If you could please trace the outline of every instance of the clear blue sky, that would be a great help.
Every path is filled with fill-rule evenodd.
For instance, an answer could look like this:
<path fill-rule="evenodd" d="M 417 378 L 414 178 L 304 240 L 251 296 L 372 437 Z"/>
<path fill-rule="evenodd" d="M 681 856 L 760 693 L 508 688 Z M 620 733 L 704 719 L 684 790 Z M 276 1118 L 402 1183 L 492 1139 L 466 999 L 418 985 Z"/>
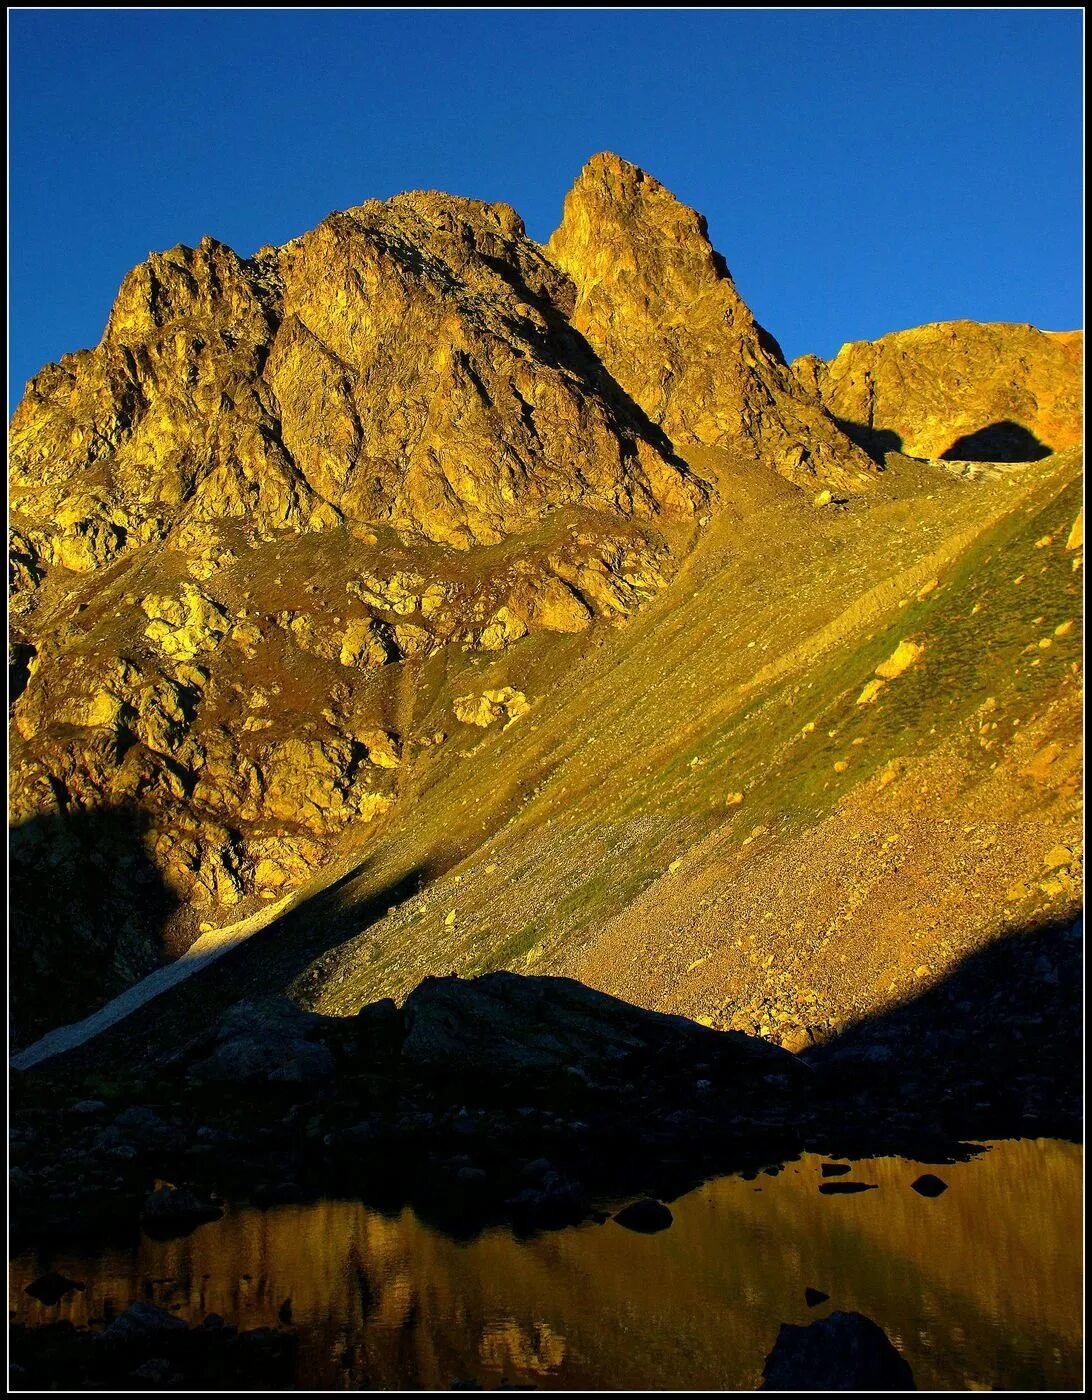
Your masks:
<path fill-rule="evenodd" d="M 68 12 L 10 11 L 11 384 L 16 399 L 28 375 L 65 351 L 96 344 L 124 272 L 154 250 L 213 234 L 245 254 L 308 229 L 330 211 L 409 188 L 434 188 L 513 204 L 539 240 L 556 225 L 565 191 L 590 153 L 609 148 L 639 164 L 704 213 L 742 293 L 790 357 L 931 320 L 963 317 L 1028 321 L 1047 328 L 1072 328 L 1082 321 L 1081 246 L 1082 17 L 1078 11 L 974 12 Z"/>

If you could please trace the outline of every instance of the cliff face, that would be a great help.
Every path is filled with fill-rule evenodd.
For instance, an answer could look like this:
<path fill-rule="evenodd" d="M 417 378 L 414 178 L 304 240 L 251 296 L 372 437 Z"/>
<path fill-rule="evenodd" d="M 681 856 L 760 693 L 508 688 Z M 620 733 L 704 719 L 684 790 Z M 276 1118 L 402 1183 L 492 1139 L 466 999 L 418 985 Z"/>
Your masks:
<path fill-rule="evenodd" d="M 421 734 L 416 688 L 430 657 L 499 653 L 526 635 L 578 633 L 598 620 L 621 621 L 664 584 L 711 492 L 596 357 L 569 319 L 576 292 L 508 207 L 422 192 L 332 215 L 311 233 L 246 260 L 214 240 L 153 255 L 124 279 L 99 347 L 46 367 L 29 383 L 10 430 L 14 849 L 27 925 L 15 938 L 26 998 L 73 945 L 81 971 L 53 992 L 50 1015 L 71 1016 L 193 940 L 199 919 L 218 921 L 252 899 L 278 897 L 321 866 L 344 827 L 382 815 L 398 795 L 402 763 L 467 713 L 479 724 L 512 712 L 480 695 L 445 695 L 445 660 L 423 689 L 430 727 Z M 67 907 L 50 898 L 41 872 L 52 865 L 108 881 L 99 898 Z M 143 881 L 166 894 L 143 912 L 128 894 Z"/>
<path fill-rule="evenodd" d="M 875 341 L 849 343 L 829 363 L 810 355 L 794 361 L 792 368 L 808 390 L 817 395 L 847 433 L 876 455 L 893 450 L 921 458 L 978 461 L 1032 461 L 1082 443 L 1083 336 L 1081 332 L 1044 332 L 1027 325 L 958 321 L 932 324 L 887 335 Z"/>
<path fill-rule="evenodd" d="M 599 362 L 567 318 L 575 293 L 508 207 L 425 193 L 365 204 L 248 261 L 214 240 L 152 256 L 124 280 L 100 345 L 46 368 L 32 380 L 11 424 L 14 733 L 12 805 L 28 912 L 26 984 L 46 973 L 73 936 L 102 964 L 67 1010 L 138 974 L 194 937 L 195 909 L 213 916 L 253 897 L 281 895 L 323 863 L 339 830 L 387 811 L 398 791 L 398 769 L 416 742 L 414 691 L 420 666 L 450 650 L 495 653 L 528 634 L 581 632 L 597 619 L 620 620 L 663 585 L 710 491 Z M 44 859 L 105 872 L 125 867 L 119 886 L 133 887 L 132 849 L 142 874 L 167 888 L 172 932 L 161 947 L 163 913 L 90 907 L 80 916 L 32 897 Z M 78 817 L 109 808 L 112 832 Z"/>
<path fill-rule="evenodd" d="M 247 261 L 212 241 L 154 256 L 126 277 L 99 348 L 47 368 L 32 381 L 12 424 L 12 480 L 18 512 L 34 520 L 30 539 L 41 562 L 86 572 L 190 523 L 241 519 L 261 534 L 316 531 L 351 524 L 385 524 L 435 542 L 466 548 L 530 528 L 552 508 L 576 502 L 626 515 L 692 511 L 702 490 L 591 356 L 563 317 L 571 291 L 506 208 L 425 193 L 336 214 L 301 239 Z"/>

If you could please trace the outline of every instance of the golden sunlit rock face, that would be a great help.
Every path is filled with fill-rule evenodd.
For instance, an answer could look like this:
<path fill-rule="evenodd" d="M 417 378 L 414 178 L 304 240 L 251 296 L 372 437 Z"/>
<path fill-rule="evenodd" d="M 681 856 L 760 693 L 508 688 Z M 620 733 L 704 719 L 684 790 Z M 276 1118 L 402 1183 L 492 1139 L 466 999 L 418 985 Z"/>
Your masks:
<path fill-rule="evenodd" d="M 622 385 L 681 450 L 693 444 L 725 448 L 759 458 L 792 481 L 861 489 L 872 477 L 872 464 L 849 444 L 817 402 L 792 376 L 773 338 L 758 323 L 740 297 L 721 257 L 708 241 L 705 220 L 643 171 L 609 153 L 592 158 L 566 198 L 562 223 L 546 247 L 550 257 L 571 277 L 577 292 L 571 320 Z"/>
<path fill-rule="evenodd" d="M 396 786 L 365 736 L 378 731 L 401 743 L 382 669 L 458 646 L 494 653 L 535 632 L 580 632 L 598 618 L 621 619 L 662 587 L 673 568 L 667 530 L 705 508 L 710 492 L 605 370 L 568 319 L 575 291 L 507 206 L 420 192 L 333 215 L 305 236 L 246 260 L 212 239 L 152 256 L 124 280 L 99 347 L 50 365 L 32 380 L 11 424 L 13 610 L 23 691 L 16 706 L 13 814 L 29 850 L 57 843 L 25 823 L 122 804 L 139 815 L 138 861 L 185 907 L 222 908 L 296 882 L 324 853 L 312 841 L 387 810 Z M 92 938 L 110 964 L 110 932 Z"/>
<path fill-rule="evenodd" d="M 126 277 L 99 348 L 69 357 L 32 379 L 12 424 L 12 483 L 36 561 L 86 573 L 193 522 L 241 520 L 264 536 L 282 530 L 317 532 L 348 524 L 384 524 L 462 549 L 526 530 L 559 505 L 586 504 L 627 516 L 693 512 L 704 492 L 600 369 L 564 318 L 572 288 L 528 238 L 511 209 L 421 193 L 331 216 L 310 234 L 246 262 L 213 240 L 153 257 Z"/>
<path fill-rule="evenodd" d="M 415 855 L 414 887 L 520 823 L 566 762 L 576 766 L 606 832 L 627 765 L 643 764 L 640 793 L 625 796 L 626 820 L 659 822 L 655 785 L 694 736 L 714 731 L 741 675 L 773 678 L 844 636 L 860 591 L 903 569 L 918 600 L 917 563 L 971 526 L 997 522 L 997 500 L 950 504 L 943 491 L 971 490 L 941 463 L 915 538 L 903 559 L 890 532 L 861 533 L 850 510 L 887 510 L 874 436 L 896 432 L 905 454 L 952 459 L 982 427 L 1009 423 L 998 459 L 1013 460 L 1028 433 L 1054 453 L 1078 440 L 1079 337 L 961 323 L 907 332 L 791 368 L 742 300 L 700 217 L 637 166 L 604 153 L 581 172 L 548 245 L 535 244 L 510 206 L 421 191 L 335 213 L 305 235 L 245 259 L 213 239 L 152 256 L 125 278 L 98 347 L 66 356 L 32 378 L 11 423 L 11 732 L 16 1008 L 20 1036 L 81 1015 L 208 932 L 248 921 L 269 902 L 366 860 L 384 839 Z M 554 892 L 558 929 L 618 912 L 598 891 L 596 829 L 560 835 L 585 793 L 532 822 L 551 861 L 579 851 L 591 895 L 568 883 Z M 541 873 L 528 861 L 475 966 L 539 957 L 548 940 L 519 903 Z M 854 681 L 862 715 L 880 715 L 899 686 L 882 668 L 902 633 Z M 759 805 L 752 785 L 729 773 L 724 804 L 747 815 Z M 938 653 L 924 630 L 910 634 L 916 677 Z M 1040 678 L 1080 644 L 1060 632 Z M 434 970 L 414 954 L 391 981 Z M 1079 548 L 1065 554 L 1065 578 L 1078 587 Z M 671 705 L 654 669 L 671 656 Z M 840 752 L 822 770 L 854 773 Z"/>
<path fill-rule="evenodd" d="M 808 355 L 792 363 L 797 376 L 857 440 L 880 453 L 894 449 L 916 457 L 962 461 L 1032 461 L 1080 444 L 1083 439 L 1083 333 L 1040 331 L 1029 325 L 956 321 L 929 325 L 845 345 L 829 363 Z"/>

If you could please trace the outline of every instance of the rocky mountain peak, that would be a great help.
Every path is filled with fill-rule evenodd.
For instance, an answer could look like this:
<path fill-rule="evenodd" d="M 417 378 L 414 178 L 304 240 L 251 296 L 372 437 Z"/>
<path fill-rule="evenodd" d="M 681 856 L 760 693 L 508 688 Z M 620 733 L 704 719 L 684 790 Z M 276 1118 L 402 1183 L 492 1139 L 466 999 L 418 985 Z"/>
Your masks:
<path fill-rule="evenodd" d="M 664 185 L 639 167 L 608 151 L 588 160 L 565 199 L 562 222 L 548 244 L 549 253 L 562 269 L 578 269 L 585 298 L 593 296 L 596 286 L 624 285 L 640 277 L 654 282 L 669 278 L 692 294 L 721 282 L 728 284 L 720 290 L 740 300 L 722 259 L 709 242 L 706 219 L 676 198 Z M 651 258 L 651 264 L 637 258 Z"/>
<path fill-rule="evenodd" d="M 964 320 L 929 324 L 866 341 L 848 342 L 830 362 L 808 355 L 793 362 L 793 370 L 852 436 L 875 455 L 897 449 L 916 457 L 955 460 L 1035 460 L 1083 442 L 1083 335 L 1080 331 L 1052 332 L 1017 323 L 981 323 Z"/>
<path fill-rule="evenodd" d="M 625 514 L 691 511 L 703 492 L 592 356 L 564 318 L 573 293 L 509 208 L 430 192 L 405 195 L 329 216 L 312 232 L 248 261 L 214 240 L 152 256 L 125 278 L 99 348 L 46 369 L 32 381 L 12 426 L 13 482 L 33 515 L 51 517 L 78 491 L 87 509 L 73 527 L 90 548 L 42 538 L 42 560 L 91 568 L 170 530 L 180 519 L 246 519 L 260 531 L 324 529 L 341 523 L 383 524 L 463 548 L 530 528 L 553 507 L 581 502 Z"/>
<path fill-rule="evenodd" d="M 509 207 L 425 190 L 331 214 L 310 232 L 247 259 L 212 238 L 152 255 L 124 278 L 99 345 L 46 367 L 32 379 L 10 425 L 14 710 L 12 800 L 16 864 L 30 882 L 42 859 L 119 873 L 118 888 L 141 873 L 170 893 L 163 919 L 150 921 L 120 895 L 81 915 L 84 974 L 49 1011 L 71 1015 L 195 937 L 195 913 L 282 894 L 320 867 L 347 824 L 377 818 L 395 801 L 402 762 L 452 725 L 477 729 L 524 714 L 528 701 L 507 676 L 456 683 L 469 658 L 503 656 L 519 639 L 620 622 L 665 585 L 711 494 L 569 321 L 576 290 Z M 72 913 L 28 900 L 17 957 L 29 959 L 25 987 L 71 937 Z M 417 698 L 417 670 L 439 656 L 452 667 L 451 694 L 433 678 Z"/>
<path fill-rule="evenodd" d="M 688 443 L 728 448 L 761 458 L 783 475 L 804 485 L 818 479 L 835 486 L 862 488 L 871 478 L 871 464 L 849 444 L 818 404 L 789 373 L 775 340 L 759 325 L 741 297 L 723 259 L 710 243 L 705 219 L 641 169 L 606 152 L 589 161 L 565 200 L 562 222 L 547 244 L 548 256 L 572 278 L 577 291 L 571 321 L 634 400 L 683 452 Z"/>
<path fill-rule="evenodd" d="M 449 771 L 535 711 L 579 658 L 594 658 L 606 635 L 667 589 L 686 556 L 719 530 L 724 482 L 779 519 L 875 483 L 878 466 L 835 421 L 853 416 L 833 386 L 858 382 L 837 363 L 795 376 L 742 299 L 700 216 L 637 166 L 605 152 L 591 159 L 566 199 L 560 227 L 543 248 L 510 206 L 422 190 L 332 213 L 310 232 L 246 258 L 212 238 L 152 255 L 124 279 L 100 343 L 47 366 L 31 380 L 10 426 L 13 868 L 23 893 L 13 945 L 23 996 L 21 1031 L 79 1015 L 162 960 L 314 879 L 347 845 L 368 845 L 368 827 Z M 1011 363 L 1000 378 L 1065 415 L 1070 389 Z M 1027 354 L 1079 363 L 1078 343 L 1028 340 Z M 85 903 L 55 900 L 51 872 L 62 867 L 90 894 Z M 967 332 L 968 355 L 987 364 L 991 337 Z M 53 974 L 77 948 L 79 971 L 58 992 Z M 144 887 L 163 893 L 154 910 Z"/>

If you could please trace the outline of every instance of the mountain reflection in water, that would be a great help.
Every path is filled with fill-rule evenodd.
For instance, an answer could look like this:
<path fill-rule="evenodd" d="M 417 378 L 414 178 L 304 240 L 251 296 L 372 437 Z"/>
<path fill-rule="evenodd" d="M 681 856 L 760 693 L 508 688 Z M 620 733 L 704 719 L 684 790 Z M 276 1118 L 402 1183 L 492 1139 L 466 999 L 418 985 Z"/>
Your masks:
<path fill-rule="evenodd" d="M 1061 1389 L 1079 1386 L 1081 1370 L 1081 1147 L 1058 1141 L 1002 1142 L 971 1162 L 936 1167 L 894 1159 L 854 1163 L 851 1179 L 877 1183 L 880 1189 L 842 1197 L 819 1194 L 821 1157 L 808 1156 L 752 1181 L 736 1177 L 717 1179 L 673 1203 L 673 1228 L 653 1236 L 638 1236 L 608 1221 L 522 1240 L 501 1229 L 460 1245 L 420 1223 L 408 1209 L 393 1220 L 350 1201 L 238 1211 L 182 1240 L 139 1244 L 97 1256 L 26 1254 L 12 1262 L 12 1320 L 34 1323 L 66 1318 L 90 1326 L 144 1297 L 196 1323 L 212 1311 L 240 1327 L 275 1326 L 286 1299 L 300 1336 L 298 1384 L 303 1388 L 447 1387 L 457 1378 L 494 1386 L 502 1379 L 551 1389 L 753 1389 L 781 1322 L 805 1323 L 833 1309 L 859 1310 L 880 1324 L 907 1358 L 921 1389 Z M 48 1308 L 24 1295 L 24 1287 L 48 1267 L 87 1283 L 87 1288 Z M 925 1169 L 938 1173 L 951 1188 L 936 1200 L 923 1198 L 910 1185 Z M 830 1294 L 830 1302 L 809 1311 L 803 1297 L 808 1285 Z"/>

